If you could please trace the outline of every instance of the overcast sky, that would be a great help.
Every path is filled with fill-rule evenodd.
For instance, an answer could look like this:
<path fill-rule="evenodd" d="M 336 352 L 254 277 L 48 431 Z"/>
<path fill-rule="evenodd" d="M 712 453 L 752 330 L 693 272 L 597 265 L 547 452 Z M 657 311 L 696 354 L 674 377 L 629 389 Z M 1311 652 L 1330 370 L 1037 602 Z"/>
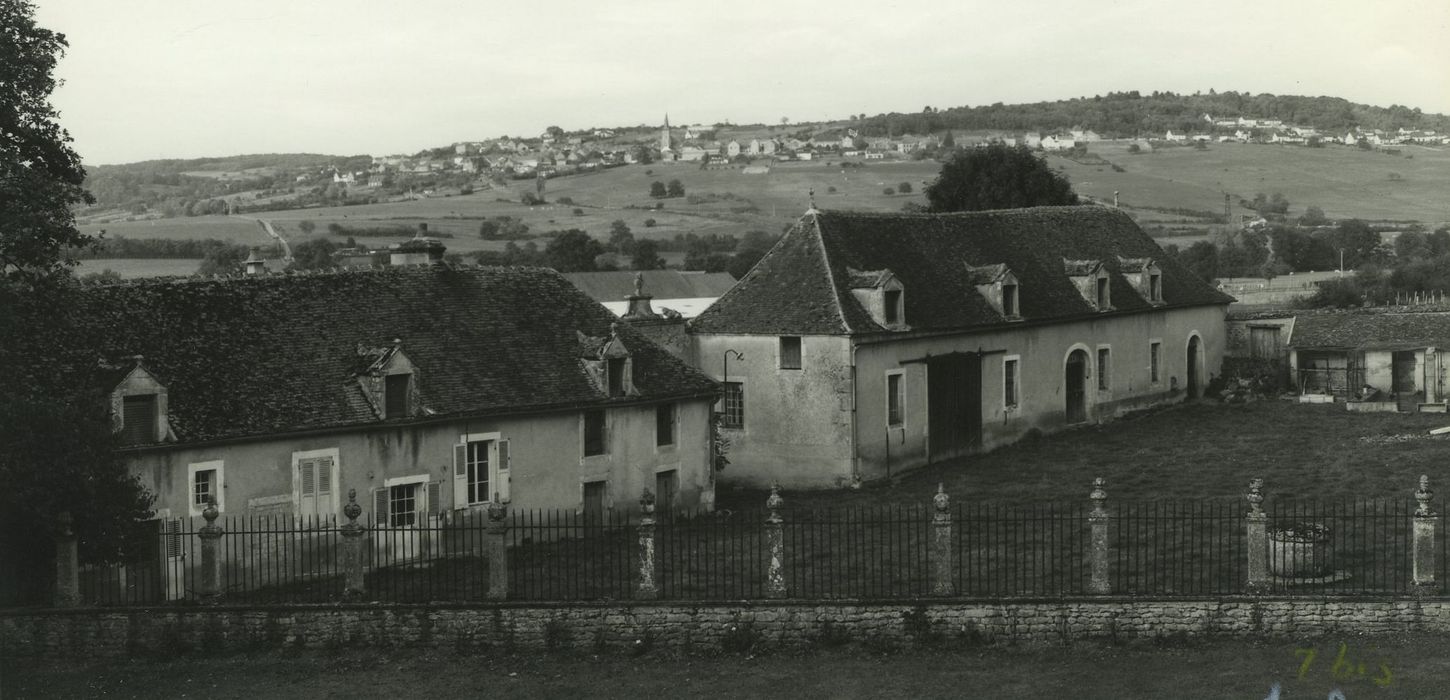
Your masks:
<path fill-rule="evenodd" d="M 936 107 L 1049 100 L 1127 90 L 1224 90 L 1334 96 L 1381 106 L 1397 104 L 1450 114 L 1450 0 L 1230 0 L 1180 3 L 1162 0 L 858 1 L 741 0 L 693 5 L 679 0 L 558 0 L 547 2 L 484 0 L 104 0 L 37 0 L 37 22 L 67 35 L 71 48 L 57 70 L 65 84 L 52 97 L 87 164 L 272 152 L 387 154 L 503 135 L 535 135 L 551 124 L 567 129 L 659 123 L 667 111 L 673 123 L 805 121 Z"/>

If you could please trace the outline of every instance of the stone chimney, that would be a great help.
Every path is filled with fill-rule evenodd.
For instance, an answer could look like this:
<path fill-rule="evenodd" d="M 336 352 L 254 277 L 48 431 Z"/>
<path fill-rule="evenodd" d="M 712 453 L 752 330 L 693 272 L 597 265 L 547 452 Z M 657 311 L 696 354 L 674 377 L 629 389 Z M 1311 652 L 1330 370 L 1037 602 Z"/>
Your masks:
<path fill-rule="evenodd" d="M 248 257 L 243 263 L 246 276 L 256 276 L 265 274 L 267 271 L 265 261 L 259 257 L 258 252 L 256 248 L 252 248 Z"/>
<path fill-rule="evenodd" d="M 435 264 L 442 262 L 446 248 L 438 239 L 428 236 L 428 223 L 420 223 L 414 237 L 408 241 L 390 246 L 390 265 L 397 266 Z"/>

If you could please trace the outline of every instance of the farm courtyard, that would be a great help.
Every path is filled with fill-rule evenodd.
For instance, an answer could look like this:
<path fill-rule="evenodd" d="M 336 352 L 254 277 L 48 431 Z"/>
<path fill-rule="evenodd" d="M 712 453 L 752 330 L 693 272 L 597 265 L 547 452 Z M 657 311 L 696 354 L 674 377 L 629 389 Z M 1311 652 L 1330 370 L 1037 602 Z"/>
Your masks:
<path fill-rule="evenodd" d="M 1368 414 L 1347 412 L 1342 404 L 1313 405 L 1281 400 L 1265 400 L 1246 404 L 1226 405 L 1203 401 L 1148 411 L 1105 423 L 1032 439 L 987 453 L 908 472 L 890 483 L 870 485 L 855 491 L 785 493 L 789 506 L 820 507 L 890 504 L 925 506 L 940 482 L 955 501 L 1019 504 L 1086 500 L 1095 476 L 1106 479 L 1109 498 L 1127 500 L 1241 498 L 1251 478 L 1265 479 L 1265 496 L 1328 500 L 1363 498 L 1410 498 L 1422 473 L 1430 476 L 1431 486 L 1450 497 L 1450 435 L 1429 436 L 1430 429 L 1450 425 L 1450 416 L 1430 414 Z M 722 489 L 717 500 L 724 508 L 760 508 L 766 493 L 754 490 Z"/>

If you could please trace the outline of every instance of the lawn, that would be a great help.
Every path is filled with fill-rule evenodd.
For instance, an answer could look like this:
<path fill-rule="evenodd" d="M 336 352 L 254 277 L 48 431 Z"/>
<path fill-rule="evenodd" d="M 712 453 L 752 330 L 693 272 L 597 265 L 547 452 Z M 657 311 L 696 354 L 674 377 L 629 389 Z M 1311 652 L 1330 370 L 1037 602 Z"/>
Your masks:
<path fill-rule="evenodd" d="M 1324 698 L 1336 689 L 1352 700 L 1444 697 L 1450 662 L 1446 641 L 1439 637 L 1408 636 L 1376 639 L 1348 637 L 1305 640 L 1191 642 L 1167 647 L 1138 642 L 1115 646 L 1099 642 L 1044 646 L 965 645 L 953 641 L 936 648 L 853 642 L 839 649 L 771 650 L 747 656 L 702 649 L 689 654 L 658 650 L 635 656 L 614 648 L 595 655 L 584 652 L 524 653 L 490 650 L 486 652 L 418 649 L 276 652 L 227 657 L 110 661 L 0 660 L 0 694 L 7 698 L 114 697 L 118 698 L 451 697 L 954 698 L 1266 698 L 1277 684 L 1283 698 Z M 1334 672 L 1342 643 L 1347 662 L 1366 664 L 1366 674 Z"/>
<path fill-rule="evenodd" d="M 954 500 L 1026 505 L 1052 500 L 1086 500 L 1094 477 L 1105 477 L 1110 498 L 1127 500 L 1241 498 L 1251 478 L 1265 478 L 1265 495 L 1304 498 L 1409 498 L 1420 474 L 1429 474 L 1433 486 L 1450 495 L 1450 435 L 1429 436 L 1428 429 L 1450 425 L 1450 416 L 1430 414 L 1367 414 L 1347 412 L 1342 404 L 1313 405 L 1271 400 L 1239 405 L 1198 403 L 1153 410 L 1100 425 L 1062 432 L 973 456 L 909 472 L 895 481 L 856 490 L 786 493 L 787 502 L 800 507 L 869 504 L 926 505 L 940 481 Z M 765 501 L 764 492 L 722 489 L 719 502 L 726 507 L 756 507 Z"/>

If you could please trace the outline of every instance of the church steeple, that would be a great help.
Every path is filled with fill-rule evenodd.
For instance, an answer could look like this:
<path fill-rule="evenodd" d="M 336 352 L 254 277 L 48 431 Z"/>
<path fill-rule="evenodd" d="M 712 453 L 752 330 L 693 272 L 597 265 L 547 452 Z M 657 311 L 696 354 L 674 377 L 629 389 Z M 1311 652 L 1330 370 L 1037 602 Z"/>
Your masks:
<path fill-rule="evenodd" d="M 660 150 L 663 152 L 672 151 L 672 140 L 667 112 L 664 119 L 664 125 L 661 131 L 660 140 Z"/>

